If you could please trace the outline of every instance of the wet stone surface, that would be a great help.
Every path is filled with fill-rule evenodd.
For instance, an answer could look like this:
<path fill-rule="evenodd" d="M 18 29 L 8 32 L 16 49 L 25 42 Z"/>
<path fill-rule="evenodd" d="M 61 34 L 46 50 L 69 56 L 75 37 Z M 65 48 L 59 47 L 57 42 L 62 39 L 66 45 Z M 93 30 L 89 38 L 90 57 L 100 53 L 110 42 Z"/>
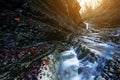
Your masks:
<path fill-rule="evenodd" d="M 102 74 L 101 74 L 103 78 L 108 79 L 110 79 L 113 80 L 111 79 L 118 80 L 120 79 L 120 62 L 118 61 L 120 58 L 120 54 L 118 53 L 117 53 L 113 55 L 113 59 L 109 60 L 108 61 L 105 66 Z M 115 57 L 116 55 L 117 59 Z"/>
<path fill-rule="evenodd" d="M 78 69 L 80 76 L 80 80 L 111 80 L 119 80 L 120 76 L 120 72 L 119 74 L 120 68 L 120 59 L 119 61 L 120 55 L 120 50 L 119 45 L 120 47 L 119 42 L 120 42 L 118 38 L 120 33 L 119 32 L 119 28 L 106 28 L 104 29 L 106 30 L 102 29 L 100 31 L 96 31 L 92 32 L 90 29 L 89 31 L 86 35 L 78 37 L 77 39 L 80 41 L 81 41 L 82 46 L 77 46 L 79 47 L 75 48 L 78 58 L 80 62 L 80 68 Z M 115 34 L 113 33 L 116 32 Z M 112 34 L 109 34 L 110 33 Z"/>
<path fill-rule="evenodd" d="M 23 14 L 25 13 L 23 11 L 19 9 L 20 10 L 13 11 L 5 10 L 1 12 L 0 13 L 1 14 L 0 17 L 0 26 L 3 26 L 1 27 L 0 28 L 0 33 L 1 31 L 0 38 L 0 47 L 2 48 L 6 47 L 4 48 L 10 48 L 24 46 L 34 45 L 34 44 L 38 43 L 39 40 L 40 42 L 40 35 L 41 37 L 40 29 L 37 28 L 39 28 L 37 24 L 36 26 L 37 22 L 36 22 L 28 16 L 24 16 Z M 39 33 L 39 34 L 36 33 L 40 32 Z M 39 38 L 37 37 L 38 35 L 39 37 Z"/>

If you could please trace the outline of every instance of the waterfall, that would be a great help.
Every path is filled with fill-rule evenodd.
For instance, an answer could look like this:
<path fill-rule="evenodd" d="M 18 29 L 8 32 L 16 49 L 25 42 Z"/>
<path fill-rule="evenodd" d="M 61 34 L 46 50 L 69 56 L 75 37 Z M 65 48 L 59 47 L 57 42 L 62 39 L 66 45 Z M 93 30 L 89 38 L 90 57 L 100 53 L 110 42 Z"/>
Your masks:
<path fill-rule="evenodd" d="M 86 26 L 86 29 L 89 29 L 90 28 L 90 24 L 85 22 L 84 22 Z"/>

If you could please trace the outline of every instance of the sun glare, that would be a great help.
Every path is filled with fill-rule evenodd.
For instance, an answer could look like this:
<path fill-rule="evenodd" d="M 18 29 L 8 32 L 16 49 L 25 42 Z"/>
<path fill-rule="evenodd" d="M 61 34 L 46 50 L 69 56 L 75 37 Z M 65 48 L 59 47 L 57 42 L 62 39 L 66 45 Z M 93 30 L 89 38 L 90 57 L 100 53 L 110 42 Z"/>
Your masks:
<path fill-rule="evenodd" d="M 81 9 L 80 13 L 85 12 L 86 11 L 88 7 L 92 9 L 94 9 L 99 6 L 102 1 L 103 0 L 77 0 L 79 3 L 81 7 Z"/>
<path fill-rule="evenodd" d="M 91 1 L 89 0 L 84 0 L 84 1 L 89 3 Z"/>

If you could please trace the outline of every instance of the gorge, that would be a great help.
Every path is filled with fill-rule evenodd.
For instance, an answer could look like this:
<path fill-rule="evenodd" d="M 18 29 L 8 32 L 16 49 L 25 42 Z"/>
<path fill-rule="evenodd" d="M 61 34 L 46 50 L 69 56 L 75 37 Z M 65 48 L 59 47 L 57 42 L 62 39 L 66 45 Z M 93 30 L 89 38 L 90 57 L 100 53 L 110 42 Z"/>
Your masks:
<path fill-rule="evenodd" d="M 0 58 L 0 80 L 119 80 L 120 78 L 120 21 L 119 23 L 120 17 L 119 15 L 120 13 L 119 9 L 120 5 L 119 0 L 0 0 Z M 88 23 L 91 26 L 88 29 Z"/>

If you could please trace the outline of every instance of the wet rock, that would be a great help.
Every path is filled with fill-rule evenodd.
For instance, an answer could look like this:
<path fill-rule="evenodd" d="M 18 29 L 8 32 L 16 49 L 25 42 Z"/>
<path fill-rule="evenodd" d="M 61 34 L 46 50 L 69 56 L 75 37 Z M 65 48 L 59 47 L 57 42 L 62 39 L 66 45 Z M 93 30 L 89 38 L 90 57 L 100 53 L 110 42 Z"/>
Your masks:
<path fill-rule="evenodd" d="M 83 70 L 85 68 L 80 67 L 78 70 L 78 74 L 80 74 Z"/>
<path fill-rule="evenodd" d="M 30 77 L 32 78 L 36 77 L 35 74 L 36 75 L 38 70 L 37 71 L 34 69 L 38 69 L 40 66 L 41 64 L 42 63 L 38 61 L 41 61 L 42 55 L 46 55 L 46 51 L 50 51 L 48 47 L 44 47 L 46 46 L 44 45 L 39 46 L 41 45 L 27 48 L 9 49 L 0 49 L 0 54 L 1 54 L 0 58 L 1 58 L 0 64 L 1 62 L 0 71 L 1 69 L 0 75 L 4 74 L 9 71 L 9 72 L 6 77 L 2 76 L 0 78 L 3 79 L 13 79 L 18 78 L 23 76 L 19 76 L 27 72 L 29 72 L 29 73 L 25 75 L 32 75 L 32 74 L 35 76 Z M 36 68 L 31 70 L 30 67 L 36 67 Z M 31 71 L 34 70 L 35 70 L 35 73 Z M 37 64 L 36 66 L 33 64 Z M 47 64 L 47 63 L 48 62 L 44 63 Z M 45 54 L 40 54 L 43 53 Z M 16 72 L 18 73 L 15 73 Z"/>
<path fill-rule="evenodd" d="M 119 75 L 120 73 L 120 69 L 118 69 L 114 71 L 114 73 Z"/>
<path fill-rule="evenodd" d="M 4 3 L 8 4 L 8 5 L 0 6 L 1 10 L 0 12 L 1 16 L 0 18 L 1 22 L 1 26 L 0 31 L 2 31 L 2 33 L 0 35 L 1 40 L 0 41 L 4 43 L 1 43 L 1 47 L 5 47 L 7 48 L 11 47 L 30 46 L 38 43 L 42 41 L 55 41 L 55 40 L 59 41 L 70 40 L 68 37 L 68 39 L 66 38 L 70 35 L 69 34 L 75 35 L 73 36 L 80 34 L 79 32 L 82 30 L 80 27 L 83 22 L 81 18 L 79 13 L 80 7 L 77 1 L 78 0 L 72 0 L 70 1 L 66 0 L 54 1 L 56 0 L 48 1 L 43 1 L 21 0 L 15 0 L 9 1 L 4 0 L 6 1 L 0 1 L 0 4 Z M 19 3 L 20 4 L 22 5 L 20 7 Z M 42 5 L 38 5 L 38 3 L 40 4 Z M 9 5 L 12 6 L 10 7 L 9 6 Z M 9 7 L 9 8 L 7 8 L 7 6 Z M 6 42 L 9 41 L 11 42 Z M 17 3 L 18 5 L 16 5 Z M 16 9 L 15 7 L 16 6 Z M 9 35 L 11 36 L 8 36 Z"/>
<path fill-rule="evenodd" d="M 82 51 L 81 49 L 82 54 L 78 56 L 78 59 L 81 59 L 88 55 L 90 52 L 90 50 L 89 49 L 85 49 L 84 46 Z"/>
<path fill-rule="evenodd" d="M 120 54 L 118 53 L 114 53 L 113 56 L 113 58 L 119 62 L 120 62 Z"/>
<path fill-rule="evenodd" d="M 101 76 L 97 76 L 96 78 L 95 76 L 95 80 L 104 80 L 106 79 Z"/>
<path fill-rule="evenodd" d="M 110 79 L 109 78 L 108 74 L 104 73 L 102 73 L 102 77 L 106 79 Z"/>
<path fill-rule="evenodd" d="M 108 61 L 105 66 L 102 74 L 102 75 L 105 79 L 107 74 L 108 75 L 107 78 L 108 79 L 119 80 L 119 76 L 120 72 L 119 74 L 120 67 L 118 59 L 119 59 L 119 55 L 118 57 L 119 54 L 115 53 L 114 55 L 113 53 L 113 59 L 109 60 Z"/>
<path fill-rule="evenodd" d="M 111 42 L 117 44 L 117 46 L 113 44 L 108 44 L 115 47 L 117 47 L 119 48 L 120 39 L 119 38 L 120 31 L 119 33 L 120 28 L 118 27 L 114 28 L 114 27 L 111 28 L 104 28 L 100 29 L 101 40 L 107 42 Z M 114 35 L 115 31 L 117 34 L 118 35 Z"/>

